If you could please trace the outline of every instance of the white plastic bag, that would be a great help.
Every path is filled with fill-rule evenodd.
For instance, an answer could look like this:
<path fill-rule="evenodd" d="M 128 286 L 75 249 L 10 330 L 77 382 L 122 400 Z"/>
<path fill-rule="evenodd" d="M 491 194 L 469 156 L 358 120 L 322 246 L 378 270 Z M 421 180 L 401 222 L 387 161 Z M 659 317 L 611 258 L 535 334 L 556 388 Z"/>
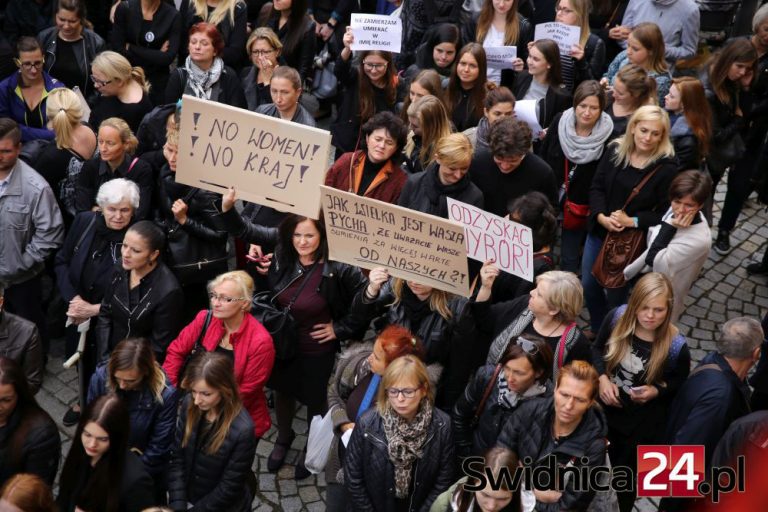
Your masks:
<path fill-rule="evenodd" d="M 332 408 L 322 417 L 318 415 L 313 417 L 310 426 L 305 459 L 305 466 L 312 474 L 317 474 L 324 470 L 327 463 L 331 444 L 334 437 L 332 416 Z"/>

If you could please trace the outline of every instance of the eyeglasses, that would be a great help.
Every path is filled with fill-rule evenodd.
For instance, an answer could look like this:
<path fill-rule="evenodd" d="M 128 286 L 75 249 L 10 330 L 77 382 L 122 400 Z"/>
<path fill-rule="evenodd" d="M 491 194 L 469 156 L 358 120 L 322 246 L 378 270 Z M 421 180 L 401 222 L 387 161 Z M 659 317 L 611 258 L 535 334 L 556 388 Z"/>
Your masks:
<path fill-rule="evenodd" d="M 390 398 L 397 398 L 401 393 L 405 399 L 412 399 L 420 388 L 396 388 L 392 387 L 386 389 L 387 393 Z"/>
<path fill-rule="evenodd" d="M 17 59 L 15 61 L 17 65 L 18 66 L 23 68 L 26 70 L 34 69 L 38 69 L 42 67 L 44 63 L 44 60 L 29 62 L 22 62 Z"/>
<path fill-rule="evenodd" d="M 574 13 L 575 11 L 571 9 L 564 7 L 560 6 L 555 9 L 556 11 L 556 13 L 569 14 Z"/>
<path fill-rule="evenodd" d="M 372 70 L 379 70 L 384 69 L 387 67 L 388 63 L 379 63 L 363 62 L 363 65 L 365 69 Z"/>
<path fill-rule="evenodd" d="M 252 50 L 251 53 L 252 55 L 263 56 L 269 55 L 275 52 L 274 48 L 269 50 Z"/>
<path fill-rule="evenodd" d="M 234 298 L 216 294 L 214 293 L 209 293 L 208 296 L 211 301 L 220 301 L 225 303 L 230 304 L 234 302 L 246 300 L 245 298 Z"/>
<path fill-rule="evenodd" d="M 532 341 L 520 336 L 517 339 L 516 344 L 520 346 L 526 353 L 532 356 L 536 355 L 539 351 L 538 345 Z"/>
<path fill-rule="evenodd" d="M 113 80 L 106 80 L 106 81 L 98 79 L 93 75 L 91 75 L 90 78 L 93 83 L 98 87 L 102 87 L 112 83 Z"/>

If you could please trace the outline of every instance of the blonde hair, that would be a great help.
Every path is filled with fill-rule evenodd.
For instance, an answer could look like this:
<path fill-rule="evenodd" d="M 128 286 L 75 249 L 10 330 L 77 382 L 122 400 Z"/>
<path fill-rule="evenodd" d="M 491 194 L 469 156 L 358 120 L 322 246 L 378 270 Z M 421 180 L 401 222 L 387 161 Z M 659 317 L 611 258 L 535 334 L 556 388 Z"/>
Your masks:
<path fill-rule="evenodd" d="M 585 48 L 590 35 L 589 16 L 591 7 L 590 0 L 569 0 L 573 11 L 579 17 L 580 39 L 579 44 Z M 556 4 L 556 8 L 559 7 L 562 0 L 557 0 Z"/>
<path fill-rule="evenodd" d="M 58 149 L 72 149 L 74 132 L 79 125 L 83 115 L 81 102 L 76 93 L 69 89 L 65 88 L 57 88 L 50 92 L 47 98 L 46 111 L 46 116 L 50 120 L 55 136 L 56 145 Z"/>
<path fill-rule="evenodd" d="M 99 131 L 106 126 L 114 129 L 117 131 L 122 142 L 127 145 L 126 153 L 133 155 L 138 145 L 138 141 L 126 121 L 121 118 L 115 117 L 108 118 L 101 122 L 98 129 Z"/>
<path fill-rule="evenodd" d="M 429 307 L 431 311 L 435 311 L 446 320 L 450 320 L 452 316 L 448 303 L 453 296 L 453 295 L 448 292 L 434 288 L 433 287 L 429 297 Z M 394 278 L 392 284 L 392 288 L 395 299 L 392 305 L 396 305 L 402 301 L 405 286 L 407 286 L 406 281 L 399 278 Z"/>
<path fill-rule="evenodd" d="M 111 80 L 118 80 L 124 83 L 127 83 L 132 80 L 139 84 L 146 94 L 150 89 L 150 84 L 147 80 L 143 68 L 136 66 L 131 66 L 130 62 L 122 55 L 113 51 L 103 51 L 96 56 L 92 62 L 92 69 L 97 69 L 104 74 Z"/>
<path fill-rule="evenodd" d="M 388 364 L 377 392 L 377 409 L 380 414 L 384 414 L 392 409 L 387 396 L 387 389 L 391 387 L 400 380 L 411 379 L 416 381 L 420 389 L 424 389 L 426 393 L 426 398 L 431 406 L 434 402 L 434 390 L 431 385 L 426 367 L 422 361 L 414 355 L 408 354 L 395 359 Z"/>
<path fill-rule="evenodd" d="M 195 14 L 204 21 L 217 26 L 226 17 L 228 17 L 231 24 L 234 25 L 235 11 L 236 5 L 242 1 L 240 0 L 221 0 L 211 13 L 209 17 L 208 12 L 208 5 L 206 0 L 194 0 L 190 3 L 193 3 Z"/>
<path fill-rule="evenodd" d="M 452 133 L 441 138 L 435 145 L 435 158 L 440 160 L 442 165 L 446 165 L 452 168 L 460 168 L 469 167 L 473 156 L 473 147 L 468 137 L 462 133 Z"/>
<path fill-rule="evenodd" d="M 435 144 L 442 138 L 447 135 L 451 134 L 451 122 L 448 116 L 445 106 L 441 100 L 432 95 L 426 95 L 410 104 L 407 111 L 408 116 L 413 116 L 418 118 L 421 124 L 422 136 L 422 145 L 418 157 L 423 167 L 427 165 L 431 160 L 433 156 Z"/>
<path fill-rule="evenodd" d="M 265 40 L 273 49 L 277 50 L 278 55 L 281 53 L 283 46 L 279 38 L 271 28 L 267 27 L 259 27 L 252 31 L 246 43 L 246 49 L 250 55 L 253 44 L 258 40 Z"/>
<path fill-rule="evenodd" d="M 171 145 L 178 146 L 179 142 L 179 131 L 176 129 L 171 129 L 169 128 L 166 132 L 166 144 Z"/>
<path fill-rule="evenodd" d="M 162 394 L 166 387 L 166 375 L 156 360 L 149 341 L 145 338 L 131 338 L 120 341 L 114 348 L 107 362 L 107 387 L 112 392 L 116 392 L 120 389 L 115 375 L 115 371 L 137 370 L 141 375 L 144 383 L 151 393 L 155 401 L 160 405 L 164 402 Z"/>
<path fill-rule="evenodd" d="M 577 318 L 583 307 L 583 289 L 580 281 L 576 275 L 571 272 L 554 270 L 543 273 L 536 278 L 537 285 L 543 282 L 549 284 L 548 296 L 542 297 L 549 306 L 559 311 L 555 318 L 561 322 L 573 322 Z"/>
<path fill-rule="evenodd" d="M 588 362 L 581 360 L 575 360 L 562 367 L 559 371 L 556 383 L 556 388 L 560 386 L 563 379 L 567 376 L 580 381 L 587 382 L 592 386 L 591 394 L 592 406 L 599 392 L 599 376 L 597 370 Z"/>
<path fill-rule="evenodd" d="M 638 123 L 647 121 L 660 123 L 662 126 L 662 136 L 658 146 L 648 161 L 648 165 L 652 164 L 661 158 L 666 157 L 673 157 L 675 154 L 674 147 L 669 137 L 670 127 L 669 117 L 666 111 L 659 106 L 651 105 L 645 105 L 637 109 L 629 120 L 625 134 L 615 139 L 611 144 L 616 147 L 616 154 L 613 160 L 614 164 L 624 167 L 629 166 L 631 154 L 636 150 L 635 145 L 633 131 Z"/>
<path fill-rule="evenodd" d="M 240 270 L 227 272 L 219 275 L 209 282 L 207 288 L 209 293 L 216 287 L 220 285 L 225 281 L 231 281 L 237 286 L 242 298 L 246 299 L 247 303 L 247 310 L 250 311 L 252 304 L 254 289 L 254 282 L 252 278 L 247 272 Z"/>
<path fill-rule="evenodd" d="M 665 385 L 662 379 L 670 347 L 673 339 L 679 331 L 671 322 L 673 303 L 673 288 L 668 278 L 663 274 L 656 272 L 652 272 L 643 276 L 638 282 L 633 290 L 628 302 L 626 309 L 613 328 L 607 344 L 607 351 L 604 357 L 606 364 L 606 371 L 610 375 L 621 362 L 631 347 L 633 336 L 637 326 L 637 315 L 641 307 L 650 300 L 664 296 L 667 307 L 666 317 L 660 326 L 656 329 L 655 338 L 651 346 L 651 353 L 646 372 L 646 383 L 650 385 Z"/>

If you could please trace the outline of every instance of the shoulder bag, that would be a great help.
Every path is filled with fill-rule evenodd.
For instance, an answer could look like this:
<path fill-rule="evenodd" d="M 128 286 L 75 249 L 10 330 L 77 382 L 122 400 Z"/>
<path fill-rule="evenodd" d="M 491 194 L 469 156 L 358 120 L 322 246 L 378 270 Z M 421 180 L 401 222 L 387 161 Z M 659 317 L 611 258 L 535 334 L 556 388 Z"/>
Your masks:
<path fill-rule="evenodd" d="M 308 282 L 318 263 L 316 262 L 304 276 L 303 281 L 297 291 L 286 306 L 282 310 L 274 300 L 283 290 L 273 295 L 271 291 L 263 291 L 254 295 L 253 302 L 252 315 L 270 332 L 275 349 L 275 357 L 279 360 L 291 360 L 296 354 L 298 343 L 298 335 L 296 330 L 295 321 L 291 313 L 292 307 Z"/>
<path fill-rule="evenodd" d="M 495 367 L 494 371 L 485 389 L 482 397 L 474 413 L 471 423 L 472 429 L 476 428 L 483 411 L 486 403 L 495 385 L 503 365 L 499 363 Z"/>
<path fill-rule="evenodd" d="M 608 232 L 592 268 L 592 273 L 596 280 L 603 288 L 610 289 L 621 288 L 627 284 L 623 273 L 624 269 L 644 251 L 646 246 L 646 231 L 638 228 L 626 228 L 619 232 Z M 630 203 L 661 166 L 658 166 L 650 172 L 635 186 L 622 207 L 623 212 Z"/>
<path fill-rule="evenodd" d="M 568 197 L 568 192 L 570 177 L 575 172 L 576 166 L 569 171 L 567 157 L 564 160 L 564 187 L 565 191 L 563 203 L 563 221 L 562 228 L 574 231 L 582 231 L 586 228 L 588 215 L 589 217 L 590 209 L 589 204 L 580 204 L 572 202 Z"/>
<path fill-rule="evenodd" d="M 177 376 L 177 387 L 180 387 L 186 373 L 186 371 L 190 363 L 205 351 L 202 341 L 212 318 L 212 310 L 208 309 L 204 323 L 191 351 L 186 356 Z"/>

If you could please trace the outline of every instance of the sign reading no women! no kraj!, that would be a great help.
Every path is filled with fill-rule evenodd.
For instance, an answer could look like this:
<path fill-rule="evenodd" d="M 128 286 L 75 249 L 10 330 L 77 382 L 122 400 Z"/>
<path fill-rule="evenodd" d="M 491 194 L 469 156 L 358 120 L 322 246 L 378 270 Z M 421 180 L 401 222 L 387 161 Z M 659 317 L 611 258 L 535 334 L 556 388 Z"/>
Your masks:
<path fill-rule="evenodd" d="M 350 24 L 354 37 L 354 42 L 351 46 L 351 50 L 356 51 L 376 50 L 387 51 L 394 53 L 400 53 L 402 37 L 402 22 L 400 18 L 383 15 L 361 14 L 351 14 L 351 24 Z"/>
<path fill-rule="evenodd" d="M 331 188 L 322 185 L 322 202 L 330 259 L 369 269 L 384 267 L 394 276 L 464 296 L 469 296 L 466 252 L 464 246 L 464 230 L 461 225 L 442 218 Z"/>
<path fill-rule="evenodd" d="M 448 198 L 448 210 L 450 219 L 463 225 L 466 237 L 466 250 L 469 258 L 483 262 L 493 260 L 498 268 L 502 270 L 527 280 L 533 282 L 533 255 L 532 232 L 530 228 L 510 220 L 497 216 L 471 205 Z"/>
<path fill-rule="evenodd" d="M 176 178 L 178 182 L 219 193 L 232 186 L 236 187 L 238 198 L 315 219 L 319 217 L 321 196 L 319 187 L 324 181 L 330 150 L 330 134 L 326 131 L 259 114 L 227 105 L 183 95 L 179 148 Z"/>

